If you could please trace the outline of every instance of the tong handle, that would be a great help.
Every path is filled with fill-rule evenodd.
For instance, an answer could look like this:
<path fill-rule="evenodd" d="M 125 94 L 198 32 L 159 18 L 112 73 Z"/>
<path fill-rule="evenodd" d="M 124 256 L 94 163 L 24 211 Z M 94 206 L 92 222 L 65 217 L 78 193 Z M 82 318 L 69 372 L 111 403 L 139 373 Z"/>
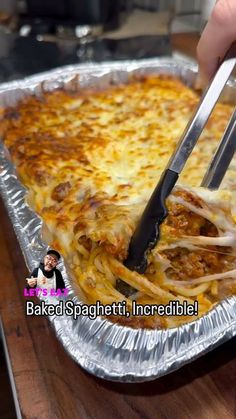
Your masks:
<path fill-rule="evenodd" d="M 221 183 L 233 157 L 236 150 L 236 109 L 233 113 L 224 133 L 221 141 L 215 153 L 201 184 L 201 186 L 209 189 L 214 190 L 218 189 Z"/>
<path fill-rule="evenodd" d="M 222 91 L 226 83 L 236 64 L 236 58 L 234 54 L 235 50 L 235 46 L 233 45 L 226 56 L 201 100 L 193 117 L 188 124 L 180 140 L 174 153 L 170 159 L 167 168 L 176 172 L 179 173 L 181 172 L 197 141 Z"/>

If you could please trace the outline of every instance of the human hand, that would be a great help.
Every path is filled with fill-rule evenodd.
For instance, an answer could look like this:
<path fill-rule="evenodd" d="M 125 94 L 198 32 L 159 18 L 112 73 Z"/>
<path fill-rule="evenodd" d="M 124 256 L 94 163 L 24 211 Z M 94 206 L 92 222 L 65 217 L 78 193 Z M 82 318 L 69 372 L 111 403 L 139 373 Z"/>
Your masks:
<path fill-rule="evenodd" d="M 26 281 L 27 281 L 29 286 L 32 287 L 34 287 L 37 283 L 37 279 L 35 278 L 27 278 Z"/>
<path fill-rule="evenodd" d="M 41 280 L 41 281 L 43 285 L 46 284 L 47 280 L 47 279 L 44 275 Z"/>
<path fill-rule="evenodd" d="M 197 55 L 199 66 L 199 75 L 203 80 L 210 80 L 216 71 L 220 63 L 229 49 L 231 45 L 236 39 L 236 0 L 217 0 L 208 22 L 202 34 L 197 47 Z"/>

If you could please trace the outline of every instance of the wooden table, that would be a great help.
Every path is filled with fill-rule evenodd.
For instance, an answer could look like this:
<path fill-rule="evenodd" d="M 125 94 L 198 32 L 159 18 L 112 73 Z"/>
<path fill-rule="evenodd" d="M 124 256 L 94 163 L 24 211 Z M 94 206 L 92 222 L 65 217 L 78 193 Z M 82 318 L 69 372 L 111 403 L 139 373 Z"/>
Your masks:
<path fill-rule="evenodd" d="M 90 419 L 119 418 L 206 419 L 236 419 L 236 362 L 235 357 L 236 339 L 231 340 L 198 360 L 167 376 L 148 383 L 138 384 L 124 384 L 108 382 L 91 376 L 80 368 L 65 351 L 55 336 L 47 318 L 26 317 L 24 313 L 24 299 L 22 291 L 28 274 L 20 249 L 2 202 L 0 202 L 0 268 L 1 288 L 0 311 L 19 407 L 23 418 L 32 419 L 68 419 L 75 418 Z M 188 52 L 195 52 L 196 38 L 192 34 L 188 37 L 178 35 L 173 38 L 175 47 Z"/>

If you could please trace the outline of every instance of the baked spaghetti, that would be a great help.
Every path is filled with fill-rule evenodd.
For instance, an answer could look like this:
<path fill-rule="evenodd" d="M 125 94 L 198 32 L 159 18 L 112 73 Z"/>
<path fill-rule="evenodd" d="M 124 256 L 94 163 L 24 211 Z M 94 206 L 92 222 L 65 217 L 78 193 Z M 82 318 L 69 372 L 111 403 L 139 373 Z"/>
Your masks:
<path fill-rule="evenodd" d="M 236 294 L 236 230 L 233 192 L 236 188 L 236 159 L 231 165 L 224 180 L 223 191 L 214 193 L 198 188 L 214 151 L 222 135 L 232 109 L 231 105 L 218 104 L 194 150 L 180 178 L 179 184 L 167 200 L 169 214 L 161 228 L 161 240 L 149 254 L 147 270 L 144 275 L 129 271 L 122 263 L 127 256 L 129 242 L 145 206 L 185 126 L 199 99 L 196 93 L 174 77 L 163 75 L 132 78 L 129 83 L 110 87 L 103 90 L 81 89 L 77 93 L 60 90 L 45 93 L 39 97 L 32 96 L 20 101 L 16 107 L 2 110 L 1 130 L 4 142 L 9 150 L 23 184 L 28 188 L 28 201 L 44 221 L 44 235 L 48 243 L 63 254 L 70 276 L 78 283 L 84 300 L 92 304 L 98 300 L 104 304 L 126 300 L 128 308 L 134 299 L 141 304 L 167 303 L 171 300 L 199 301 L 199 315 L 206 313 L 213 305 L 226 296 Z M 133 327 L 163 328 L 176 326 L 193 319 L 185 317 L 135 317 L 112 319 Z M 118 278 L 133 289 L 131 295 L 125 296 L 118 284 Z"/>

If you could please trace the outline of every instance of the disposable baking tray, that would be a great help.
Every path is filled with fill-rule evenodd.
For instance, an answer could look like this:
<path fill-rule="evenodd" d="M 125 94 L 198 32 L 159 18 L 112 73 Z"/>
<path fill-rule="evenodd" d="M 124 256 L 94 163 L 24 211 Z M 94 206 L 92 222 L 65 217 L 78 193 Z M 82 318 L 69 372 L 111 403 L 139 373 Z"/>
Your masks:
<path fill-rule="evenodd" d="M 215 308 L 201 318 L 197 320 L 179 327 L 166 330 L 133 329 L 115 324 L 101 318 L 91 320 L 87 317 L 79 317 L 75 322 L 71 316 L 53 316 L 49 318 L 57 337 L 61 342 L 66 350 L 75 361 L 90 373 L 102 378 L 116 381 L 129 382 L 139 382 L 151 380 L 171 372 L 202 355 L 232 337 L 236 334 L 236 297 L 233 296 L 219 303 Z M 0 106 L 7 106 L 16 104 L 19 99 L 32 94 L 40 95 L 42 92 L 52 90 L 59 87 L 76 89 L 80 86 L 94 86 L 105 87 L 112 83 L 116 83 L 127 80 L 129 74 L 133 72 L 142 73 L 166 73 L 179 76 L 187 85 L 193 85 L 196 77 L 196 67 L 191 62 L 167 58 L 132 61 L 67 66 L 20 80 L 0 85 Z M 0 190 L 21 247 L 27 266 L 31 270 L 36 266 L 48 247 L 41 237 L 42 220 L 29 208 L 25 201 L 25 189 L 18 179 L 9 154 L 0 140 Z M 68 298 L 81 305 L 77 287 L 68 276 L 63 260 L 59 267 L 63 272 L 66 285 L 69 289 Z M 236 94 L 234 81 L 232 81 L 226 90 L 227 101 L 234 99 Z"/>

